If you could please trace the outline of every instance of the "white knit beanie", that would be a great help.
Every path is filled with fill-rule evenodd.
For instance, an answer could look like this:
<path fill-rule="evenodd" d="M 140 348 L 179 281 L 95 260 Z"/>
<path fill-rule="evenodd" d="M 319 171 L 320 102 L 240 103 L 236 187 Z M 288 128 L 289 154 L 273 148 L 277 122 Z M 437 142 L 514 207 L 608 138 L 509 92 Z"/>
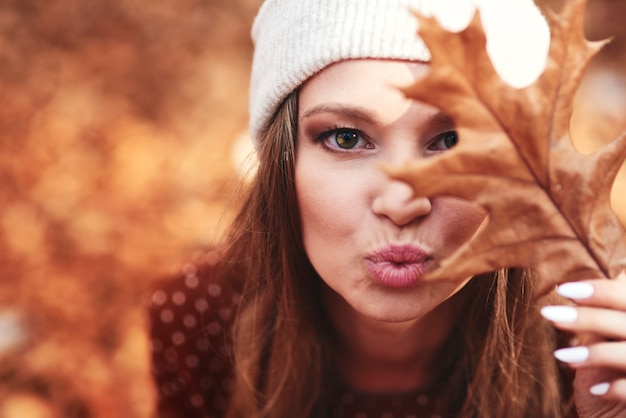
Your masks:
<path fill-rule="evenodd" d="M 504 80 L 515 86 L 522 86 L 534 80 L 543 69 L 549 45 L 549 35 L 547 23 L 532 0 L 273 0 L 267 0 L 260 9 L 252 29 L 252 37 L 255 45 L 250 86 L 250 127 L 253 143 L 257 146 L 262 129 L 288 94 L 310 77 L 332 63 L 347 59 L 370 58 L 405 59 L 415 61 L 429 61 L 430 53 L 417 34 L 417 21 L 411 11 L 417 11 L 428 16 L 435 16 L 442 25 L 453 32 L 463 29 L 472 18 L 476 5 L 480 10 L 488 41 L 487 47 L 496 69 Z"/>

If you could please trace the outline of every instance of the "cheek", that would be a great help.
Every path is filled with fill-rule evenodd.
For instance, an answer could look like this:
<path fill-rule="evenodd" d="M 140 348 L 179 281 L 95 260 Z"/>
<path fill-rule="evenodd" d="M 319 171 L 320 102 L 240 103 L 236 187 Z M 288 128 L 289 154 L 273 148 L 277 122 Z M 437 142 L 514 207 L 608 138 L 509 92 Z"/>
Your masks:
<path fill-rule="evenodd" d="M 300 212 L 301 230 L 305 249 L 311 260 L 317 259 L 321 252 L 327 254 L 347 253 L 349 248 L 353 248 L 355 242 L 360 241 L 359 235 L 364 233 L 363 226 L 368 216 L 368 207 L 367 176 L 361 171 L 326 166 L 318 161 L 310 162 L 304 158 L 297 162 L 295 176 L 296 193 Z"/>
<path fill-rule="evenodd" d="M 471 238 L 481 224 L 485 219 L 487 214 L 481 207 L 474 203 L 455 198 L 444 197 L 439 199 L 433 203 L 433 213 L 441 213 L 440 222 L 443 224 L 440 230 L 445 231 L 444 235 L 448 248 L 453 249 L 457 248 Z"/>
<path fill-rule="evenodd" d="M 302 226 L 302 231 L 305 242 L 311 238 L 329 235 L 339 237 L 353 230 L 351 224 L 356 221 L 357 216 L 355 209 L 357 198 L 353 189 L 347 187 L 340 181 L 333 181 L 332 176 L 328 173 L 321 175 L 313 171 L 302 170 L 305 175 L 299 175 L 296 170 L 296 191 Z"/>

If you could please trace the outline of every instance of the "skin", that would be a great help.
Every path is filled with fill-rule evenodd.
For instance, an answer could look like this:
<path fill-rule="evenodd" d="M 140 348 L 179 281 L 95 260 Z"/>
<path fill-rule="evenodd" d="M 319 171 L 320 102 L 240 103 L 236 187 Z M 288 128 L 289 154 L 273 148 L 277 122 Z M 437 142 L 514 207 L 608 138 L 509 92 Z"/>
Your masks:
<path fill-rule="evenodd" d="M 366 258 L 370 252 L 386 245 L 412 243 L 422 248 L 435 260 L 442 260 L 471 237 L 484 218 L 484 212 L 474 204 L 452 198 L 426 198 L 418 195 L 405 183 L 388 178 L 380 169 L 380 164 L 400 164 L 408 159 L 430 158 L 447 150 L 446 140 L 454 129 L 451 121 L 435 108 L 405 98 L 400 89 L 426 74 L 428 64 L 383 60 L 350 60 L 331 65 L 307 81 L 301 88 L 299 98 L 299 121 L 295 179 L 305 250 L 314 267 L 324 282 L 327 308 L 343 343 L 339 351 L 345 377 L 352 386 L 367 391 L 406 390 L 429 385 L 435 371 L 428 367 L 444 343 L 459 315 L 459 304 L 453 298 L 469 279 L 438 281 L 419 281 L 410 287 L 396 288 L 382 285 L 367 271 Z M 341 134 L 357 134 L 358 140 L 353 148 L 341 148 L 337 141 L 337 128 Z"/>

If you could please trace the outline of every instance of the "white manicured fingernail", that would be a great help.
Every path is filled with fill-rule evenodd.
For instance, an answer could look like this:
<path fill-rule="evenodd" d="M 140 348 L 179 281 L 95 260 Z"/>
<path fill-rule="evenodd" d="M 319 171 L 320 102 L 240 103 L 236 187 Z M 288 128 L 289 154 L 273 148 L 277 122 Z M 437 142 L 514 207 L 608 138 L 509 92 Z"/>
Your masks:
<path fill-rule="evenodd" d="M 608 392 L 610 385 L 609 383 L 600 383 L 595 385 L 590 388 L 590 393 L 597 396 L 605 395 Z"/>
<path fill-rule="evenodd" d="M 593 295 L 594 289 L 592 285 L 588 283 L 580 282 L 571 282 L 569 283 L 564 283 L 557 287 L 557 292 L 562 296 L 572 299 L 583 299 L 588 298 Z"/>
<path fill-rule="evenodd" d="M 575 347 L 559 349 L 554 352 L 554 356 L 558 359 L 564 362 L 569 363 L 579 363 L 583 362 L 587 360 L 589 356 L 589 348 L 582 346 L 578 347 Z"/>
<path fill-rule="evenodd" d="M 541 313 L 543 317 L 549 320 L 554 322 L 565 323 L 572 323 L 577 319 L 578 313 L 576 308 L 567 306 L 546 306 L 541 309 Z"/>

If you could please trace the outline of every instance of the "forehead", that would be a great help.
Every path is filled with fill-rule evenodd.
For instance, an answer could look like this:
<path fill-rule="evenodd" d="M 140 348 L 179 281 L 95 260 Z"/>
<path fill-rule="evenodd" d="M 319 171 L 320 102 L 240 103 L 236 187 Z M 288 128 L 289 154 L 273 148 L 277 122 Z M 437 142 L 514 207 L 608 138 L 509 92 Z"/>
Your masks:
<path fill-rule="evenodd" d="M 425 63 L 394 60 L 366 59 L 343 60 L 330 65 L 320 72 L 308 79 L 300 88 L 300 98 L 306 100 L 333 100 L 339 98 L 358 100 L 364 100 L 378 97 L 382 94 L 388 94 L 397 95 L 399 99 L 404 97 L 400 89 L 408 86 L 428 72 L 429 65 Z"/>
<path fill-rule="evenodd" d="M 429 65 L 425 63 L 394 60 L 366 59 L 340 61 L 329 66 L 306 81 L 299 90 L 299 112 L 301 116 L 311 109 L 321 107 L 327 104 L 354 106 L 371 109 L 377 113 L 381 113 L 379 117 L 393 120 L 406 111 L 411 104 L 411 100 L 407 99 L 401 89 L 410 85 L 427 73 Z"/>

